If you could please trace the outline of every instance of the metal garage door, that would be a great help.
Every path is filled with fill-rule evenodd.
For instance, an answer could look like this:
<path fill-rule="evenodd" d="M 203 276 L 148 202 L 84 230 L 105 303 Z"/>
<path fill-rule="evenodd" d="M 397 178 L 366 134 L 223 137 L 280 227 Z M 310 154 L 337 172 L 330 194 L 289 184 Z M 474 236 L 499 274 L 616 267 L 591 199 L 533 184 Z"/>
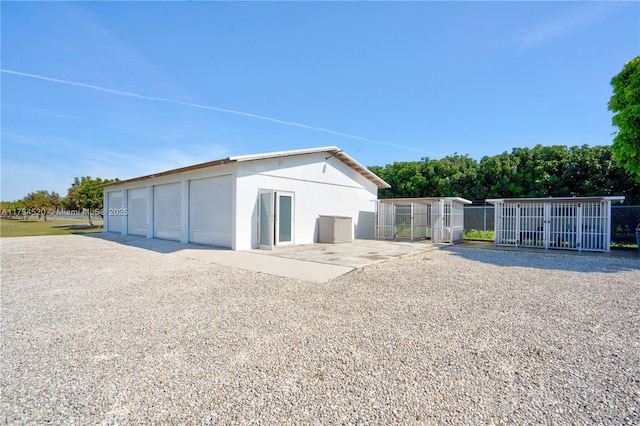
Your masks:
<path fill-rule="evenodd" d="M 109 198 L 108 203 L 109 227 L 109 232 L 122 232 L 123 228 L 123 219 L 124 215 L 122 197 L 122 191 L 118 191 L 116 192 L 109 192 L 108 195 Z"/>
<path fill-rule="evenodd" d="M 171 183 L 173 184 L 158 185 L 154 186 L 154 237 L 163 239 L 176 240 L 181 240 L 181 183 Z"/>
<path fill-rule="evenodd" d="M 231 248 L 232 206 L 232 183 L 231 174 L 217 177 L 190 181 L 189 193 L 189 241 L 197 243 Z"/>
<path fill-rule="evenodd" d="M 128 234 L 146 236 L 147 232 L 147 188 L 139 188 L 137 189 L 132 189 L 128 190 L 128 210 L 127 214 L 128 226 Z"/>

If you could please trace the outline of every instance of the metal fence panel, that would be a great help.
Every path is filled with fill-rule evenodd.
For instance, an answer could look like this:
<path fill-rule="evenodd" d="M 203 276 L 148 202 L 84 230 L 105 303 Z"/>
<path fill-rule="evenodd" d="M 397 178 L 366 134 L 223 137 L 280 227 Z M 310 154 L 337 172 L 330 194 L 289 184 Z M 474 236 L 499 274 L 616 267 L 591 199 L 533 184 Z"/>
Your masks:
<path fill-rule="evenodd" d="M 431 207 L 430 205 L 421 203 L 413 203 L 413 238 L 427 238 L 431 237 L 430 217 Z"/>
<path fill-rule="evenodd" d="M 464 225 L 464 204 L 451 200 L 447 200 L 450 204 L 450 211 L 451 219 L 450 223 L 451 229 L 451 242 L 463 241 Z"/>
<path fill-rule="evenodd" d="M 519 229 L 519 245 L 526 247 L 530 247 L 545 248 L 545 242 L 544 213 L 545 215 L 544 203 L 530 203 L 519 207 L 520 212 Z"/>
<path fill-rule="evenodd" d="M 395 207 L 395 236 L 397 237 L 412 238 L 412 204 L 396 204 Z"/>
<path fill-rule="evenodd" d="M 635 229 L 640 223 L 640 206 L 635 206 L 613 205 L 611 213 L 611 241 L 613 242 L 627 244 L 636 244 Z"/>
<path fill-rule="evenodd" d="M 582 232 L 581 247 L 587 250 L 606 250 L 606 228 L 610 226 L 610 239 L 612 243 L 631 244 L 636 244 L 635 228 L 640 224 L 640 206 L 611 205 L 611 216 L 607 226 L 607 219 L 602 215 L 600 203 L 593 204 L 584 203 L 582 209 L 582 221 L 580 225 Z M 505 212 L 500 212 L 496 215 L 494 206 L 488 205 L 469 205 L 464 207 L 464 232 L 475 230 L 485 233 L 500 229 L 506 229 L 506 232 L 496 232 L 496 240 L 505 245 L 515 245 L 516 237 L 514 232 L 509 232 L 515 225 L 515 220 L 499 223 L 496 228 L 496 220 L 504 219 Z M 520 221 L 524 221 L 528 233 L 520 234 L 520 241 L 522 245 L 538 246 L 532 242 L 540 236 L 536 233 L 538 229 L 538 222 L 532 218 L 536 216 L 534 211 L 521 213 Z M 562 221 L 557 213 L 556 221 L 555 244 L 562 246 L 565 233 L 562 229 Z M 577 245 L 578 241 L 574 239 L 572 244 Z M 571 243 L 570 239 L 563 244 Z M 564 224 L 566 230 L 568 222 Z"/>
<path fill-rule="evenodd" d="M 475 230 L 483 232 L 486 237 L 486 232 L 489 231 L 493 232 L 495 227 L 494 206 L 490 205 L 466 205 L 464 208 L 464 227 L 465 231 Z"/>
<path fill-rule="evenodd" d="M 583 250 L 608 251 L 610 247 L 607 232 L 607 225 L 609 221 L 609 208 L 607 202 L 584 202 L 581 206 L 581 216 L 580 214 L 581 223 L 578 225 L 582 232 L 581 239 L 581 246 Z"/>
<path fill-rule="evenodd" d="M 376 205 L 376 225 L 375 234 L 377 239 L 391 239 L 395 238 L 394 231 L 394 221 L 395 217 L 394 212 L 394 205 L 385 203 L 378 202 Z"/>
<path fill-rule="evenodd" d="M 550 207 L 549 242 L 550 247 L 558 249 L 575 249 L 577 246 L 577 206 L 575 203 L 557 202 L 552 202 Z"/>

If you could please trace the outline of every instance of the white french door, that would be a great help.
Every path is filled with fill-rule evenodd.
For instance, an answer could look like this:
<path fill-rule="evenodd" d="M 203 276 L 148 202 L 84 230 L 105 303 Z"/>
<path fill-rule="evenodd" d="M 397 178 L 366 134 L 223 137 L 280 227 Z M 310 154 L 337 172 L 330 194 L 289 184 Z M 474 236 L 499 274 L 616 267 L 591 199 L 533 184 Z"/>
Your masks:
<path fill-rule="evenodd" d="M 295 197 L 293 192 L 260 189 L 258 196 L 258 217 L 259 215 L 258 225 L 259 249 L 272 249 L 276 245 L 294 244 L 294 201 Z"/>
<path fill-rule="evenodd" d="M 276 206 L 275 211 L 275 245 L 293 244 L 294 238 L 294 193 L 290 192 L 275 191 Z"/>

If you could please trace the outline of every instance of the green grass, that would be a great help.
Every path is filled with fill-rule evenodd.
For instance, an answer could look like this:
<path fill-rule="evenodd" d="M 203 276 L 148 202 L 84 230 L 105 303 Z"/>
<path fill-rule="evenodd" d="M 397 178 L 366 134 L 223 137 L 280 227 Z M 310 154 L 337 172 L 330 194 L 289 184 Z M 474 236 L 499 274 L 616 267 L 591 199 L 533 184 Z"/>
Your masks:
<path fill-rule="evenodd" d="M 624 243 L 611 241 L 611 248 L 622 249 L 638 249 L 638 245 L 636 244 Z"/>
<path fill-rule="evenodd" d="M 46 221 L 39 219 L 24 220 L 0 218 L 0 237 L 14 237 L 37 236 L 62 235 L 67 235 L 102 232 L 102 221 L 94 220 L 94 227 L 88 227 L 88 220 L 54 218 Z"/>
<path fill-rule="evenodd" d="M 494 241 L 495 237 L 495 231 L 484 231 L 472 229 L 467 231 L 463 235 L 464 239 L 472 240 L 489 241 Z"/>
<path fill-rule="evenodd" d="M 495 231 L 485 231 L 472 229 L 465 232 L 463 236 L 464 240 L 479 241 L 495 241 Z M 611 241 L 611 248 L 620 249 L 638 249 L 638 244 L 615 242 L 617 241 Z"/>

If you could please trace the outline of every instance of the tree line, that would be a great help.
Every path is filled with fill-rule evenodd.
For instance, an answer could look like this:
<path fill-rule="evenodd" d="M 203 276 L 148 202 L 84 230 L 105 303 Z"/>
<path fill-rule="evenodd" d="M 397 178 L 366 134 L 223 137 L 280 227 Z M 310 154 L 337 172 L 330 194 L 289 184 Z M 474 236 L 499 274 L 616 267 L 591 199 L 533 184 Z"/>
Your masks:
<path fill-rule="evenodd" d="M 88 216 L 89 225 L 93 226 L 92 216 L 98 215 L 102 216 L 103 200 L 103 190 L 95 186 L 115 181 L 120 179 L 103 179 L 86 176 L 81 178 L 75 177 L 66 196 L 61 198 L 59 194 L 54 191 L 41 190 L 28 194 L 22 199 L 9 202 L 3 201 L 1 207 L 2 217 L 13 217 L 28 218 L 35 215 L 47 221 L 47 216 L 61 211 L 66 212 L 71 212 Z"/>
<path fill-rule="evenodd" d="M 466 155 L 453 154 L 440 159 L 423 158 L 419 161 L 397 162 L 383 166 L 372 166 L 368 168 L 390 184 L 391 188 L 379 190 L 379 198 L 456 196 L 468 199 L 476 203 L 492 198 L 504 198 L 615 195 L 626 195 L 625 204 L 640 205 L 640 181 L 616 163 L 611 146 L 546 146 L 538 145 L 532 148 L 516 148 L 498 155 L 484 157 L 478 161 Z"/>
<path fill-rule="evenodd" d="M 511 198 L 534 197 L 625 195 L 627 205 L 640 205 L 640 182 L 615 162 L 611 146 L 546 146 L 538 145 L 532 148 L 513 148 L 511 152 L 485 157 L 478 161 L 466 155 L 453 154 L 440 159 L 423 158 L 419 161 L 397 162 L 383 166 L 370 166 L 369 169 L 390 184 L 391 188 L 378 190 L 380 198 L 458 196 L 480 204 L 489 198 Z M 64 198 L 55 192 L 42 190 L 27 194 L 23 199 L 2 203 L 0 209 L 3 216 L 26 218 L 35 215 L 47 220 L 47 216 L 60 210 L 76 212 L 88 215 L 90 227 L 94 225 L 90 216 L 100 215 L 103 207 L 103 190 L 95 186 L 119 180 L 87 177 L 75 177 Z"/>

